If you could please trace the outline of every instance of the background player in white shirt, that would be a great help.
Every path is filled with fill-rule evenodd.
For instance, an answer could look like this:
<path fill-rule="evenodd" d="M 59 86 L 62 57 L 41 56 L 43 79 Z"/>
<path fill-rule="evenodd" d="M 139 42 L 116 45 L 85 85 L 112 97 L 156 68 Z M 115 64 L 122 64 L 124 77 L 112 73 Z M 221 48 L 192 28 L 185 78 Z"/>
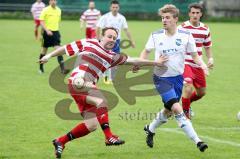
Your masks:
<path fill-rule="evenodd" d="M 80 18 L 80 27 L 83 28 L 84 21 L 85 23 L 86 21 L 86 38 L 96 38 L 96 24 L 98 19 L 101 15 L 101 12 L 99 10 L 95 9 L 95 3 L 92 1 L 90 1 L 89 4 L 89 9 L 88 9 L 85 11 L 83 13 Z"/>
<path fill-rule="evenodd" d="M 32 3 L 31 12 L 34 20 L 35 26 L 34 33 L 35 37 L 38 41 L 39 37 L 39 35 L 40 35 L 38 31 L 39 25 L 40 27 L 40 22 L 39 18 L 42 10 L 43 10 L 44 7 L 45 9 L 45 4 L 41 1 L 43 0 L 36 0 L 36 1 L 33 5 Z"/>
<path fill-rule="evenodd" d="M 118 54 L 120 53 L 120 46 L 121 32 L 122 28 L 125 32 L 127 36 L 130 41 L 131 45 L 134 49 L 135 45 L 135 43 L 132 39 L 132 37 L 128 29 L 128 27 L 126 19 L 123 15 L 119 13 L 120 5 L 118 1 L 117 0 L 113 0 L 110 4 L 110 12 L 107 13 L 102 16 L 99 20 L 97 24 L 97 38 L 100 39 L 100 30 L 105 27 L 113 27 L 117 29 L 119 33 L 117 39 L 116 43 L 113 49 L 114 52 Z M 117 67 L 114 67 L 109 70 L 109 71 L 105 76 L 104 81 L 106 84 L 110 83 L 114 80 L 116 72 Z"/>
<path fill-rule="evenodd" d="M 40 61 L 40 63 L 44 63 L 48 61 L 51 57 L 66 54 L 70 56 L 74 55 L 78 56 L 75 67 L 68 81 L 69 91 L 71 95 L 74 99 L 78 106 L 80 112 L 83 118 L 83 122 L 79 124 L 68 133 L 52 141 L 55 147 L 56 158 L 61 158 L 62 153 L 66 143 L 74 139 L 82 137 L 92 132 L 97 129 L 97 124 L 99 123 L 105 135 L 106 140 L 105 142 L 107 146 L 124 144 L 125 142 L 111 132 L 108 119 L 108 107 L 107 100 L 101 92 L 96 86 L 99 76 L 105 71 L 109 68 L 117 65 L 126 64 L 160 66 L 168 59 L 162 56 L 157 60 L 153 61 L 135 58 L 130 58 L 123 54 L 116 54 L 111 51 L 117 39 L 118 34 L 116 28 L 104 28 L 102 32 L 102 37 L 100 42 L 96 39 L 85 39 L 76 41 L 69 44 L 61 47 L 49 54 L 43 57 Z"/>
<path fill-rule="evenodd" d="M 206 93 L 206 80 L 205 76 L 204 71 L 202 68 L 195 64 L 195 63 L 192 58 L 189 54 L 186 55 L 185 64 L 185 68 L 183 76 L 184 76 L 184 86 L 182 100 L 182 105 L 185 115 L 190 119 L 191 117 L 190 106 L 193 101 L 196 101 L 202 98 Z M 211 40 L 211 36 L 209 28 L 199 20 L 202 17 L 203 13 L 203 9 L 202 5 L 197 3 L 194 3 L 189 5 L 189 15 L 190 19 L 182 24 L 179 28 L 183 28 L 189 31 L 193 36 L 195 40 L 196 45 L 198 54 L 203 61 L 202 56 L 203 47 L 204 47 L 208 61 L 207 66 L 208 64 L 208 68 L 213 68 L 213 62 L 214 62 L 211 49 L 212 44 Z"/>
<path fill-rule="evenodd" d="M 192 125 L 190 120 L 186 118 L 181 105 L 179 103 L 181 96 L 183 84 L 183 77 L 185 54 L 189 52 L 197 64 L 204 69 L 206 69 L 206 65 L 200 61 L 196 51 L 195 41 L 190 33 L 185 31 L 181 29 L 177 29 L 177 26 L 179 11 L 174 5 L 168 4 L 160 8 L 160 13 L 162 20 L 163 25 L 163 29 L 153 32 L 150 36 L 144 50 L 142 52 L 140 57 L 143 59 L 147 59 L 149 54 L 151 50 L 155 49 L 155 59 L 158 59 L 158 57 L 163 55 L 168 57 L 168 61 L 164 63 L 164 68 L 154 68 L 153 80 L 156 88 L 162 98 L 164 104 L 164 108 L 159 112 L 156 118 L 150 124 L 145 126 L 144 129 L 147 135 L 146 142 L 149 147 L 153 147 L 153 138 L 155 134 L 155 129 L 159 126 L 167 122 L 168 118 L 173 114 L 179 126 L 190 139 L 196 144 L 200 151 L 204 152 L 206 148 L 208 148 L 207 144 L 200 140 Z"/>

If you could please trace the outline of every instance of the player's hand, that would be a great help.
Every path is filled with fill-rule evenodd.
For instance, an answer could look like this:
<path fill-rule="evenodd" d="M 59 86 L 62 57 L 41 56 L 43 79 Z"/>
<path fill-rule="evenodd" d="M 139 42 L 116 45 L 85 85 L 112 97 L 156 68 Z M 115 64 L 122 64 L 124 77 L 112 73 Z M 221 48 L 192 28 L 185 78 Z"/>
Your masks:
<path fill-rule="evenodd" d="M 167 60 L 168 62 L 168 56 L 160 55 L 158 61 L 157 59 L 156 63 L 157 61 L 156 66 L 162 67 L 160 66 L 164 66 L 163 65 Z"/>
<path fill-rule="evenodd" d="M 52 31 L 48 30 L 46 32 L 48 36 L 52 36 L 53 35 Z"/>
<path fill-rule="evenodd" d="M 133 74 L 134 73 L 136 73 L 140 70 L 140 66 L 138 65 L 134 65 L 132 69 Z"/>
<path fill-rule="evenodd" d="M 51 58 L 50 54 L 46 55 L 39 60 L 39 63 L 44 64 L 42 63 L 47 63 L 50 58 Z"/>
<path fill-rule="evenodd" d="M 205 75 L 208 76 L 209 74 L 209 70 L 206 64 L 203 62 L 201 66 L 201 67 L 203 70 Z"/>
<path fill-rule="evenodd" d="M 214 59 L 213 58 L 209 58 L 208 61 L 207 66 L 209 69 L 213 69 L 214 65 Z"/>

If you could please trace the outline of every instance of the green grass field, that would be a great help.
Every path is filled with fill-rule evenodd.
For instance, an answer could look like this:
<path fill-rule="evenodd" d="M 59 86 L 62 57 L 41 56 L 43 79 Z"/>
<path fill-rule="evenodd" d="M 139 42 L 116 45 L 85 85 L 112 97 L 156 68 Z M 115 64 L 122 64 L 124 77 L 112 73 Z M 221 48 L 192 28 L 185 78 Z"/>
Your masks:
<path fill-rule="evenodd" d="M 240 31 L 239 32 L 240 24 L 235 23 L 208 23 L 212 31 L 213 51 L 215 59 L 215 67 L 208 79 L 208 93 L 204 99 L 193 104 L 193 109 L 196 115 L 192 121 L 199 135 L 209 144 L 209 149 L 202 154 L 195 146 L 177 127 L 175 120 L 170 120 L 169 123 L 158 129 L 155 138 L 155 145 L 153 149 L 149 149 L 145 143 L 145 135 L 143 131 L 143 126 L 151 121 L 149 115 L 158 111 L 162 106 L 161 99 L 157 96 L 145 97 L 138 97 L 136 104 L 130 106 L 120 98 L 117 107 L 110 112 L 110 122 L 113 132 L 117 134 L 126 141 L 125 145 L 117 147 L 106 147 L 104 143 L 104 136 L 100 129 L 86 137 L 74 141 L 68 144 L 63 154 L 63 158 L 68 159 L 77 159 L 81 158 L 88 159 L 131 159 L 214 159 L 238 159 L 240 155 L 240 121 L 236 121 L 236 115 L 240 108 L 240 85 L 239 81 L 240 74 L 239 55 L 240 47 L 239 43 Z M 38 74 L 38 66 L 37 62 L 40 50 L 40 42 L 34 40 L 33 31 L 33 22 L 22 20 L 0 20 L 0 47 L 1 51 L 0 58 L 0 85 L 0 159 L 43 159 L 54 158 L 51 140 L 67 132 L 80 121 L 74 120 L 62 120 L 56 115 L 54 110 L 57 102 L 65 98 L 71 98 L 68 94 L 62 93 L 52 89 L 49 85 L 48 79 L 50 74 L 57 65 L 57 59 L 52 59 L 45 67 L 46 73 L 42 75 Z M 160 22 L 150 22 L 130 21 L 129 26 L 136 44 L 136 49 L 121 50 L 132 56 L 138 56 L 140 51 L 143 49 L 150 32 L 155 30 L 162 26 Z M 80 30 L 78 20 L 74 21 L 62 21 L 61 26 L 62 40 L 62 44 L 64 44 L 83 37 L 84 30 Z M 115 89 L 111 86 L 104 85 L 100 81 L 99 86 L 103 89 L 116 94 Z M 74 103 L 71 106 L 72 111 L 78 112 Z M 139 89 L 147 88 L 139 86 Z M 149 85 L 146 87 L 153 87 Z"/>

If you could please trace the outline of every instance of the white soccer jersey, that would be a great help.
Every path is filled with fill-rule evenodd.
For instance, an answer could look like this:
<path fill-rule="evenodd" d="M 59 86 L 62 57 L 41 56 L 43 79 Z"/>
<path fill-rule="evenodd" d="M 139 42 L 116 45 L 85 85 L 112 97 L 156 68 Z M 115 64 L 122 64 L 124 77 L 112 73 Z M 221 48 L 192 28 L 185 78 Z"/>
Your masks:
<path fill-rule="evenodd" d="M 194 39 L 190 33 L 182 29 L 177 29 L 177 31 L 174 35 L 170 37 L 165 34 L 165 30 L 161 29 L 152 33 L 151 34 L 145 47 L 146 50 L 150 51 L 155 48 L 155 60 L 157 61 L 160 55 L 164 55 L 168 56 L 169 60 L 168 61 L 164 63 L 164 67 L 155 67 L 154 70 L 154 74 L 161 77 L 171 77 L 179 75 L 182 75 L 184 70 L 184 66 L 185 54 L 188 53 L 192 54 L 197 52 Z"/>
<path fill-rule="evenodd" d="M 179 28 L 183 28 L 190 32 L 195 40 L 196 45 L 198 54 L 200 57 L 201 59 L 202 57 L 202 48 L 205 47 L 211 47 L 212 45 L 210 31 L 208 27 L 205 24 L 201 23 L 200 24 L 198 27 L 193 26 L 190 22 L 191 21 L 187 21 L 180 25 Z M 185 63 L 193 67 L 199 67 L 193 60 L 191 56 L 192 55 L 187 54 L 186 56 Z"/>
<path fill-rule="evenodd" d="M 43 2 L 37 3 L 39 2 L 36 2 L 32 5 L 31 10 L 31 11 L 33 15 L 34 19 L 38 20 L 40 16 L 41 12 L 43 9 L 44 7 L 45 9 L 45 4 Z"/>
<path fill-rule="evenodd" d="M 121 14 L 119 13 L 115 16 L 113 16 L 111 12 L 107 12 L 109 13 L 104 14 L 99 20 L 97 24 L 97 27 L 103 28 L 106 27 L 113 27 L 117 29 L 118 29 L 118 39 L 122 38 L 121 37 L 121 29 L 129 28 L 128 27 L 127 22 L 125 17 Z"/>
<path fill-rule="evenodd" d="M 99 10 L 95 9 L 91 10 L 92 9 L 89 9 L 87 10 L 82 14 L 81 19 L 85 20 L 86 22 L 86 27 L 89 28 L 95 28 L 96 26 L 96 25 L 98 18 L 101 14 Z"/>

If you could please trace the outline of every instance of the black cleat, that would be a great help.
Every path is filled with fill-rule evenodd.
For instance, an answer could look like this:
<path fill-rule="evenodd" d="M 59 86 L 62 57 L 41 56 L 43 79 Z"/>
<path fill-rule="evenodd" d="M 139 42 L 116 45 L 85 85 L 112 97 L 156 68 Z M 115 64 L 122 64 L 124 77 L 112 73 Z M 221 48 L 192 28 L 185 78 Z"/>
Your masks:
<path fill-rule="evenodd" d="M 63 145 L 55 139 L 52 141 L 55 148 L 55 154 L 57 159 L 61 159 L 61 157 L 64 147 L 64 145 Z"/>
<path fill-rule="evenodd" d="M 144 130 L 147 135 L 146 138 L 146 142 L 149 147 L 152 148 L 154 143 L 153 140 L 153 136 L 154 138 L 155 133 L 152 133 L 149 129 L 149 125 L 145 125 Z"/>
<path fill-rule="evenodd" d="M 107 139 L 106 140 L 105 142 L 106 146 L 114 146 L 121 145 L 125 143 L 125 141 L 120 139 L 118 136 L 114 135 L 109 138 Z"/>
<path fill-rule="evenodd" d="M 204 152 L 208 147 L 209 146 L 205 143 L 200 141 L 200 142 L 197 143 L 197 148 L 202 152 Z"/>

